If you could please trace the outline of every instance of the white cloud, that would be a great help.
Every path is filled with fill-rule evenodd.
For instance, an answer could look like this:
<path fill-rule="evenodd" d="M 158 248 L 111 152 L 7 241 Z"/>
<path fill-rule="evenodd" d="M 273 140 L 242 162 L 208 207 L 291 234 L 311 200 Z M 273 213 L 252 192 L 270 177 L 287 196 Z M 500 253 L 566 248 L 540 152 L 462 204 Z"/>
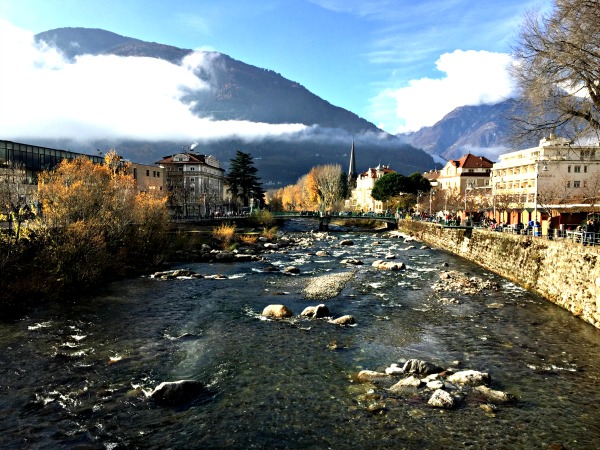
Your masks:
<path fill-rule="evenodd" d="M 513 85 L 507 69 L 512 60 L 508 54 L 483 51 L 467 51 L 457 50 L 451 53 L 444 53 L 436 62 L 437 69 L 445 75 L 439 78 L 422 78 L 410 81 L 408 86 L 397 89 L 386 88 L 371 101 L 374 109 L 379 109 L 378 119 L 390 129 L 393 125 L 395 129 L 390 131 L 394 133 L 416 131 L 425 126 L 431 126 L 456 107 L 498 102 L 510 97 L 513 91 Z M 390 105 L 391 101 L 396 105 L 392 112 Z"/>
<path fill-rule="evenodd" d="M 282 124 L 278 125 L 240 121 L 216 121 L 197 117 L 190 111 L 194 104 L 184 104 L 185 93 L 207 90 L 211 87 L 193 74 L 201 68 L 210 70 L 211 53 L 195 52 L 185 58 L 180 66 L 153 58 L 84 55 L 69 63 L 60 53 L 44 44 L 35 43 L 32 33 L 17 28 L 6 22 L 0 21 L 0 59 L 3 63 L 3 69 L 0 73 L 0 134 L 4 139 L 25 138 L 71 139 L 81 141 L 100 139 L 187 140 L 205 140 L 233 137 L 250 140 L 299 132 L 306 127 L 300 124 Z"/>

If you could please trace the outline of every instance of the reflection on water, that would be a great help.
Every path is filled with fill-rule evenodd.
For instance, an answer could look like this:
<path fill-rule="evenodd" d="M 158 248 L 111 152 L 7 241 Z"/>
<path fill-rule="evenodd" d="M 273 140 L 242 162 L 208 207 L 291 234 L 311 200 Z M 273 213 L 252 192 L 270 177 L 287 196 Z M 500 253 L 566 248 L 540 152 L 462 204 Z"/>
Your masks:
<path fill-rule="evenodd" d="M 340 233 L 336 237 L 354 240 L 355 246 L 341 247 L 334 241 L 318 241 L 314 248 L 268 254 L 269 263 L 282 267 L 293 264 L 302 270 L 298 276 L 257 271 L 267 263 L 186 265 L 201 274 L 227 274 L 229 279 L 156 280 L 144 278 L 113 283 L 93 297 L 32 312 L 17 321 L 0 324 L 0 448 L 320 448 L 542 448 L 561 443 L 567 448 L 597 448 L 600 436 L 596 407 L 600 400 L 600 332 L 553 305 L 469 263 L 441 251 L 420 248 L 420 244 L 367 233 Z M 471 400 L 452 411 L 432 409 L 416 396 L 394 396 L 378 385 L 356 383 L 353 376 L 362 369 L 379 370 L 410 358 L 426 359 L 445 368 L 459 361 L 462 367 L 491 372 L 493 387 L 515 394 L 519 401 L 488 413 Z M 339 262 L 346 258 L 359 258 L 366 264 L 351 268 L 358 274 L 339 297 L 326 302 L 333 316 L 352 314 L 359 324 L 355 327 L 340 327 L 323 320 L 266 321 L 258 317 L 267 304 L 284 304 L 297 315 L 307 306 L 319 303 L 303 300 L 301 292 L 307 277 L 349 269 Z M 161 382 L 192 378 L 207 384 L 213 394 L 209 401 L 178 408 L 159 407 L 144 395 Z M 494 281 L 501 287 L 471 295 L 433 290 L 439 271 L 449 269 Z M 376 271 L 369 263 L 392 253 L 409 268 L 403 272 Z M 318 257 L 313 254 L 324 248 L 331 256 Z"/>

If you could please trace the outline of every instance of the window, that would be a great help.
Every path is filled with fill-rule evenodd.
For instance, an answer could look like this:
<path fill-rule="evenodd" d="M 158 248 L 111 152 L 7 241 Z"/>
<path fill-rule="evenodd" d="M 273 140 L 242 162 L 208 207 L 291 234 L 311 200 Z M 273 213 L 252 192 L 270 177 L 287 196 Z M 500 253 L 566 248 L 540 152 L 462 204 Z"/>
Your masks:
<path fill-rule="evenodd" d="M 581 166 L 577 166 L 579 165 L 575 166 L 574 167 L 574 172 L 576 173 L 580 173 L 581 171 Z"/>
<path fill-rule="evenodd" d="M 146 176 L 149 177 L 150 173 L 150 171 L 148 170 L 146 170 Z"/>
<path fill-rule="evenodd" d="M 586 188 L 587 186 L 587 181 L 583 181 L 583 187 Z"/>
<path fill-rule="evenodd" d="M 573 183 L 573 187 L 575 188 L 579 188 L 581 187 L 580 185 L 580 181 L 574 181 Z"/>
<path fill-rule="evenodd" d="M 572 172 L 571 171 L 571 167 L 570 164 L 567 168 L 568 173 Z"/>
<path fill-rule="evenodd" d="M 569 188 L 571 187 L 571 182 L 569 181 L 566 182 L 566 187 Z"/>
<path fill-rule="evenodd" d="M 587 165 L 582 167 L 584 167 L 584 173 L 587 173 L 588 171 L 588 166 Z"/>
<path fill-rule="evenodd" d="M 160 178 L 160 171 L 157 171 L 157 178 Z"/>
<path fill-rule="evenodd" d="M 133 177 L 136 181 L 137 179 L 137 168 L 133 168 Z"/>

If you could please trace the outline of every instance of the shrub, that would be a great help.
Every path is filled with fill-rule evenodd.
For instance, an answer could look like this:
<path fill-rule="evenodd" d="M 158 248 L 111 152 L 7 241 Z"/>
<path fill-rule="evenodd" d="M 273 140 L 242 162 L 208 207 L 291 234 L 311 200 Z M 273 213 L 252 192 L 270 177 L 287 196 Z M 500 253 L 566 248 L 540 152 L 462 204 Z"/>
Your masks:
<path fill-rule="evenodd" d="M 226 223 L 221 223 L 218 227 L 213 227 L 212 234 L 213 237 L 218 240 L 221 241 L 224 247 L 228 246 L 230 242 L 234 240 L 235 234 L 235 225 L 230 224 Z"/>
<path fill-rule="evenodd" d="M 277 227 L 273 227 L 267 228 L 265 227 L 262 232 L 262 236 L 266 237 L 267 239 L 271 240 L 275 238 L 277 233 Z"/>

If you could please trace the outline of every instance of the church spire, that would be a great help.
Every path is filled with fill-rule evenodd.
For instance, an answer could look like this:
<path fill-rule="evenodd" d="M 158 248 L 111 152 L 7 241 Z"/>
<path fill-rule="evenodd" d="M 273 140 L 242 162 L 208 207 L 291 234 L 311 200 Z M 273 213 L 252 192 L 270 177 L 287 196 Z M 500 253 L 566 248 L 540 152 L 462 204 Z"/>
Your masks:
<path fill-rule="evenodd" d="M 354 187 L 356 183 L 357 177 L 356 167 L 355 160 L 355 155 L 354 140 L 353 138 L 352 143 L 349 166 L 348 177 L 348 183 L 349 187 Z"/>

